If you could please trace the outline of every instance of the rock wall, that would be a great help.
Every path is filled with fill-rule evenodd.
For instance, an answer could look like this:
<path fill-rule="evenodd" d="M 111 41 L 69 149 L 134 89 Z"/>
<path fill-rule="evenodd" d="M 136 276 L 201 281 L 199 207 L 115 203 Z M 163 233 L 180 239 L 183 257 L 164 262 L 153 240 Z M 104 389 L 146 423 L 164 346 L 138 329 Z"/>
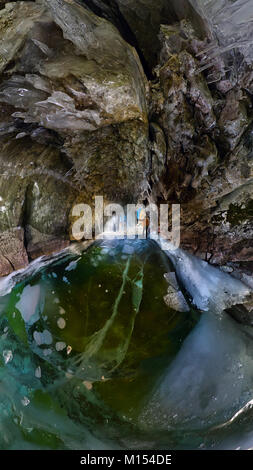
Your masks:
<path fill-rule="evenodd" d="M 163 132 L 166 144 L 165 165 L 163 174 L 153 189 L 155 199 L 160 198 L 167 201 L 182 203 L 182 246 L 189 250 L 214 263 L 221 264 L 229 262 L 252 261 L 253 250 L 252 245 L 252 186 L 253 182 L 252 151 L 252 116 L 252 63 L 247 63 L 242 50 L 233 50 L 224 55 L 217 53 L 213 60 L 207 58 L 205 51 L 207 45 L 198 39 L 189 22 L 182 21 L 179 25 L 162 26 L 160 35 L 161 47 L 160 62 L 156 70 L 157 80 L 151 84 L 151 93 L 150 118 Z"/>
<path fill-rule="evenodd" d="M 146 99 L 147 82 L 136 51 L 124 41 L 114 26 L 107 21 L 98 17 L 74 1 L 49 0 L 51 1 L 7 3 L 0 13 L 1 46 L 0 121 L 1 146 L 0 157 L 1 172 L 0 179 L 1 206 L 0 211 L 0 230 L 8 237 L 10 233 L 13 241 L 17 232 L 16 245 L 12 240 L 11 254 L 19 260 L 21 256 L 24 261 L 55 250 L 69 243 L 70 211 L 75 201 L 93 203 L 94 195 L 103 195 L 106 200 L 124 203 L 138 199 L 147 187 L 147 177 L 149 166 L 148 133 L 148 121 Z M 11 267 L 3 257 L 0 273 L 5 274 Z M 24 244 L 21 249 L 19 233 L 23 233 Z M 15 269 L 20 266 L 20 261 L 12 263 Z"/>
<path fill-rule="evenodd" d="M 253 252 L 252 243 L 253 236 L 252 225 L 253 209 L 252 194 L 253 114 L 252 107 L 253 85 L 252 29 L 253 7 L 249 0 L 202 0 L 79 0 L 39 0 L 20 2 L 0 2 L 0 166 L 0 274 L 5 274 L 28 263 L 29 259 L 60 249 L 70 243 L 70 214 L 73 204 L 80 201 L 92 204 L 95 195 L 103 195 L 106 201 L 125 204 L 145 200 L 157 202 L 180 203 L 182 210 L 182 247 L 213 263 L 241 270 L 248 274 L 252 271 Z"/>

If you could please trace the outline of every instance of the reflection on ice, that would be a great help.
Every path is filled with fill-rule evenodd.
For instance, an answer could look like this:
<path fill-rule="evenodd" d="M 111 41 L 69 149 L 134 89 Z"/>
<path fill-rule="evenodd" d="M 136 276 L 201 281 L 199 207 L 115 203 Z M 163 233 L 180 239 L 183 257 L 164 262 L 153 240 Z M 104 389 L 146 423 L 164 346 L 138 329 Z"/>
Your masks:
<path fill-rule="evenodd" d="M 232 319 L 225 315 L 220 319 L 211 312 L 203 314 L 198 324 L 185 341 L 178 355 L 169 367 L 163 374 L 142 414 L 140 421 L 145 426 L 155 426 L 161 429 L 167 429 L 173 426 L 192 429 L 207 428 L 227 421 L 253 398 L 253 352 L 252 339 L 245 334 Z"/>

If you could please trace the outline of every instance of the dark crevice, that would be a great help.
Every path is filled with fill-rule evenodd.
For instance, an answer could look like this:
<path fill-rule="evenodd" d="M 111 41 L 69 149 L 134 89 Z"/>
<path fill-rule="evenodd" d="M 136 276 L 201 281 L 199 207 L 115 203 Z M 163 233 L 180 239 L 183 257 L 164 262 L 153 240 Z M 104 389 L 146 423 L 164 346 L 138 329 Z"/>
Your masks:
<path fill-rule="evenodd" d="M 79 0 L 79 3 L 88 7 L 92 12 L 98 16 L 103 18 L 111 22 L 119 31 L 124 40 L 136 49 L 143 67 L 145 73 L 148 79 L 152 79 L 153 77 L 152 71 L 149 66 L 139 46 L 138 41 L 134 33 L 131 29 L 128 23 L 125 18 L 122 14 L 115 0 L 100 0 L 98 4 L 98 0 Z"/>
<path fill-rule="evenodd" d="M 67 153 L 68 152 L 60 151 L 60 158 L 62 162 L 68 173 L 72 170 L 74 170 L 74 162 L 71 158 Z"/>
<path fill-rule="evenodd" d="M 23 132 L 30 136 L 32 140 L 42 145 L 50 145 L 57 148 L 61 148 L 65 140 L 55 131 L 38 125 L 33 123 L 26 123 L 23 119 L 17 118 L 14 122 L 15 127 L 18 132 Z"/>
<path fill-rule="evenodd" d="M 2 255 L 7 261 L 10 265 L 14 272 L 16 270 L 15 267 L 11 261 L 7 256 L 2 254 Z"/>
<path fill-rule="evenodd" d="M 27 224 L 29 219 L 28 202 L 28 194 L 30 190 L 30 185 L 28 185 L 26 189 L 24 197 L 24 201 L 23 208 L 21 216 L 21 224 L 20 224 L 24 231 L 24 246 L 27 253 L 28 242 L 27 235 Z"/>

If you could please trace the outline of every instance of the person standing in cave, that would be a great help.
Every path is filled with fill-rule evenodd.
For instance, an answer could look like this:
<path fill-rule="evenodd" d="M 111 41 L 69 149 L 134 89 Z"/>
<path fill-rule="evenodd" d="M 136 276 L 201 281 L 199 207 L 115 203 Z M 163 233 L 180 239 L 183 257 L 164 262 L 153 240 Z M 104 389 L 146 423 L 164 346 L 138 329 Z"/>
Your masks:
<path fill-rule="evenodd" d="M 112 230 L 113 232 L 117 232 L 118 230 L 118 218 L 115 211 L 113 211 L 112 214 Z"/>

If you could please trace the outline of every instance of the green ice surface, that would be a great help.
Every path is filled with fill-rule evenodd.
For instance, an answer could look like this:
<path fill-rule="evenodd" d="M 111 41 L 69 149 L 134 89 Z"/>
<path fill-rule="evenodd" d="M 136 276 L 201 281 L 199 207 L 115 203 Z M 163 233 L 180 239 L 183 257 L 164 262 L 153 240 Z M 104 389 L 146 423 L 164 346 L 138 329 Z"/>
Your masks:
<path fill-rule="evenodd" d="M 132 440 L 142 443 L 154 438 L 143 435 L 138 426 L 138 416 L 161 374 L 178 352 L 183 341 L 199 319 L 199 314 L 192 309 L 186 313 L 179 313 L 167 307 L 164 301 L 168 286 L 164 274 L 172 269 L 163 252 L 150 241 L 137 241 L 107 242 L 94 246 L 76 258 L 66 259 L 42 269 L 37 274 L 18 283 L 9 295 L 1 299 L 0 332 L 0 449 L 76 449 L 134 447 Z M 153 441 L 146 446 L 153 447 Z"/>

